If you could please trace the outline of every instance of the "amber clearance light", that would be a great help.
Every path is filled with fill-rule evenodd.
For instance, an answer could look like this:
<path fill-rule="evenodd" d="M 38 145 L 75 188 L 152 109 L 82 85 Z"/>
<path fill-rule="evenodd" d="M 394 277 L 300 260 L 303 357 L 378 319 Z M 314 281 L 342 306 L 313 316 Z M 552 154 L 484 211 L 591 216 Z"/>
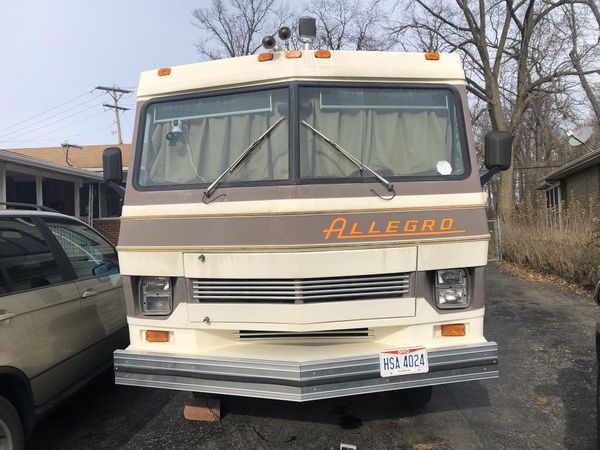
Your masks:
<path fill-rule="evenodd" d="M 286 52 L 286 58 L 291 59 L 297 58 L 301 58 L 302 56 L 302 52 L 299 50 L 291 50 Z"/>
<path fill-rule="evenodd" d="M 328 50 L 316 50 L 314 54 L 315 57 L 317 58 L 321 58 L 326 59 L 331 58 L 331 52 Z"/>
<path fill-rule="evenodd" d="M 158 69 L 158 76 L 167 76 L 171 74 L 171 68 L 162 68 Z"/>
<path fill-rule="evenodd" d="M 151 330 L 146 330 L 145 335 L 147 343 L 148 342 L 169 342 L 169 332 L 167 331 Z"/>
<path fill-rule="evenodd" d="M 451 336 L 465 336 L 465 326 L 464 322 L 459 324 L 447 324 L 441 325 L 441 332 L 442 336 L 448 337 Z"/>
<path fill-rule="evenodd" d="M 436 61 L 440 59 L 440 55 L 438 52 L 434 51 L 430 51 L 426 53 L 425 54 L 425 59 L 428 60 L 434 60 Z"/>
<path fill-rule="evenodd" d="M 273 53 L 269 53 L 271 52 L 267 53 L 262 53 L 258 55 L 258 61 L 260 62 L 269 61 L 273 59 Z"/>

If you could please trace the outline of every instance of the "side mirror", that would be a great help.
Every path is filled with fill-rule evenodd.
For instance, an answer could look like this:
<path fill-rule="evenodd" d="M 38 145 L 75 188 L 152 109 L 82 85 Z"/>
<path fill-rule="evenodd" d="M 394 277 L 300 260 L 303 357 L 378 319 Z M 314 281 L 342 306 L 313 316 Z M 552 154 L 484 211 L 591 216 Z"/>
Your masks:
<path fill-rule="evenodd" d="M 492 131 L 486 135 L 485 142 L 485 165 L 488 170 L 492 170 L 495 166 L 501 171 L 507 170 L 511 166 L 512 154 L 512 141 L 513 137 L 510 133 L 502 131 Z"/>
<path fill-rule="evenodd" d="M 489 179 L 500 171 L 504 171 L 510 168 L 512 160 L 512 143 L 513 137 L 509 132 L 495 130 L 487 134 L 485 140 L 485 165 L 488 171 L 480 177 L 481 184 L 482 186 L 489 181 Z"/>
<path fill-rule="evenodd" d="M 104 150 L 103 155 L 103 175 L 105 184 L 115 190 L 122 199 L 125 191 L 122 185 L 123 178 L 122 159 L 121 151 L 119 147 L 111 147 Z"/>

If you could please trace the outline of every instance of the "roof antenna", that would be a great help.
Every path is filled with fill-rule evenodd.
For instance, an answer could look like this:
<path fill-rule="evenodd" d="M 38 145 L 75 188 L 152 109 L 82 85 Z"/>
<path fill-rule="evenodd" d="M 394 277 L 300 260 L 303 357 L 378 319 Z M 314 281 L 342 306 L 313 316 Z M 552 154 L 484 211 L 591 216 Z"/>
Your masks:
<path fill-rule="evenodd" d="M 82 146 L 81 146 L 74 144 L 70 144 L 66 138 L 61 145 L 63 149 L 65 156 L 65 161 L 68 166 L 72 167 L 73 165 L 71 161 L 69 159 L 69 149 L 72 148 L 82 149 Z"/>

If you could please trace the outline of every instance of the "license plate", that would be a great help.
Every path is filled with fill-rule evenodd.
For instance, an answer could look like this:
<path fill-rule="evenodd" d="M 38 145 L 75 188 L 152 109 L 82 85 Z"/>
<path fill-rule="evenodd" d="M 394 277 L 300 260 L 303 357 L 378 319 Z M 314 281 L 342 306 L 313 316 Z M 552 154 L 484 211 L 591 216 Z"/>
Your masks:
<path fill-rule="evenodd" d="M 418 373 L 429 372 L 428 361 L 428 357 L 426 348 L 420 347 L 418 348 L 408 348 L 389 350 L 380 353 L 380 373 L 381 377 L 386 377 Z"/>

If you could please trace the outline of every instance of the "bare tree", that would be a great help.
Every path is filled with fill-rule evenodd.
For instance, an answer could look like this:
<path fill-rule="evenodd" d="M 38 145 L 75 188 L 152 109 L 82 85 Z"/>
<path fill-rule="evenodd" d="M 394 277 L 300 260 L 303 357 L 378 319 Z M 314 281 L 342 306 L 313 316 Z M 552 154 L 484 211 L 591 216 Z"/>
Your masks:
<path fill-rule="evenodd" d="M 596 119 L 596 123 L 600 126 L 600 103 L 591 86 L 587 78 L 585 67 L 590 65 L 589 60 L 591 59 L 595 61 L 600 55 L 598 53 L 598 39 L 591 45 L 586 45 L 582 50 L 579 42 L 582 38 L 578 35 L 584 35 L 591 30 L 587 27 L 586 16 L 576 9 L 578 5 L 572 3 L 564 8 L 566 9 L 565 17 L 568 24 L 572 46 L 569 55 L 570 59 L 579 79 L 581 85 L 590 103 Z M 600 25 L 600 18 L 597 17 L 596 27 Z"/>
<path fill-rule="evenodd" d="M 559 39 L 554 31 L 552 18 L 562 14 L 560 7 L 567 4 L 580 3 L 596 14 L 594 0 L 560 0 L 553 2 L 541 2 L 534 0 L 480 0 L 476 2 L 465 0 L 456 0 L 454 4 L 443 0 L 412 0 L 409 20 L 401 19 L 393 29 L 406 47 L 428 44 L 437 46 L 437 50 L 458 51 L 462 54 L 465 64 L 468 91 L 486 104 L 491 125 L 494 129 L 510 131 L 514 134 L 513 156 L 518 163 L 524 119 L 534 100 L 542 95 L 554 95 L 564 89 L 563 78 L 578 75 L 573 66 L 563 39 Z M 513 208 L 515 179 L 513 166 L 501 176 L 498 204 L 500 214 L 507 214 Z M 596 67 L 583 69 L 584 75 L 596 72 Z"/>
<path fill-rule="evenodd" d="M 386 36 L 385 27 L 388 13 L 385 9 L 382 0 L 372 0 L 368 2 L 362 2 L 358 0 L 311 0 L 309 4 L 305 6 L 306 15 L 311 15 L 317 17 L 317 40 L 316 45 L 320 48 L 325 48 L 333 50 L 388 50 L 394 46 L 394 42 Z"/>
<path fill-rule="evenodd" d="M 201 30 L 203 35 L 195 44 L 198 52 L 204 59 L 216 59 L 254 54 L 261 46 L 262 37 L 267 34 L 273 34 L 290 16 L 287 5 L 278 0 L 212 0 L 210 6 L 193 10 L 192 14 L 193 18 L 192 24 Z"/>

